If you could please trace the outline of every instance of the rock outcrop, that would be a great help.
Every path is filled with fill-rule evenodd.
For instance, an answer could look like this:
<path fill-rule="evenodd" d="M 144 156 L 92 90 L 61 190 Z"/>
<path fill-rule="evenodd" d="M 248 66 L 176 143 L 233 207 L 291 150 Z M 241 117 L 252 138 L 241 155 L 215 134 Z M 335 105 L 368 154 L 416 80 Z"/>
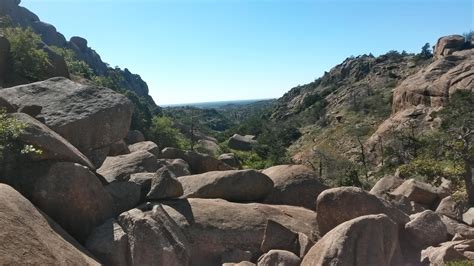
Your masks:
<path fill-rule="evenodd" d="M 0 184 L 0 228 L 0 253 L 1 263 L 7 265 L 69 265 L 73 264 L 80 265 L 101 265 L 96 260 L 57 224 L 38 210 L 33 205 L 33 204 L 12 188 L 4 184 Z"/>
<path fill-rule="evenodd" d="M 450 36 L 441 38 L 438 42 L 435 52 L 436 56 L 433 62 L 416 73 L 408 77 L 395 88 L 393 93 L 392 114 L 389 118 L 379 125 L 375 133 L 370 137 L 366 143 L 368 150 L 374 153 L 379 151 L 377 149 L 381 139 L 385 144 L 389 142 L 393 136 L 394 132 L 400 131 L 414 125 L 417 130 L 424 130 L 439 126 L 440 121 L 432 114 L 447 104 L 450 97 L 456 90 L 466 90 L 470 91 L 474 90 L 474 71 L 472 67 L 474 64 L 474 49 L 470 49 L 464 42 L 464 38 L 460 36 Z"/>
<path fill-rule="evenodd" d="M 42 107 L 41 113 L 38 117 L 42 118 L 47 126 L 62 136 L 89 158 L 96 166 L 100 166 L 107 155 L 109 150 L 109 146 L 122 139 L 126 136 L 131 122 L 132 104 L 127 98 L 106 88 L 84 85 L 62 78 L 53 78 L 48 80 L 30 84 L 0 90 L 0 97 L 4 98 L 11 103 L 20 107 L 26 105 L 38 105 Z"/>
<path fill-rule="evenodd" d="M 458 51 L 464 49 L 466 45 L 464 36 L 459 35 L 449 35 L 451 36 L 447 36 L 439 38 L 436 45 L 434 52 L 435 58 L 439 58 L 453 54 L 453 52 Z"/>

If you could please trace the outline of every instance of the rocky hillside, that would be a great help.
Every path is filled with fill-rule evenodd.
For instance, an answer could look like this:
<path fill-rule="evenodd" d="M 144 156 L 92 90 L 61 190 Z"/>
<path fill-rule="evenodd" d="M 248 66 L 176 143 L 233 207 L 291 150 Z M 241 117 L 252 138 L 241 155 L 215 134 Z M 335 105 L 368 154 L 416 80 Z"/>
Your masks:
<path fill-rule="evenodd" d="M 0 36 L 0 86 L 6 87 L 23 84 L 55 77 L 65 77 L 84 84 L 93 84 L 108 87 L 127 95 L 132 101 L 136 108 L 135 116 L 133 120 L 133 127 L 142 130 L 149 125 L 152 115 L 159 113 L 159 109 L 149 94 L 148 86 L 139 75 L 131 73 L 128 69 L 111 68 L 107 63 L 103 62 L 99 54 L 89 46 L 87 40 L 81 37 L 75 36 L 68 40 L 53 26 L 42 21 L 32 12 L 20 5 L 21 0 L 1 0 L 0 5 L 0 28 L 2 32 Z M 140 120 L 149 120 L 145 126 L 141 124 Z M 28 40 L 33 43 L 20 46 L 17 42 L 25 44 Z M 27 45 L 32 45 L 31 50 L 26 50 Z M 40 38 L 39 43 L 35 39 L 35 34 Z M 45 57 L 44 63 L 41 62 L 43 53 Z M 33 33 L 29 33 L 27 29 L 31 29 Z M 32 50 L 38 46 L 39 50 Z"/>
<path fill-rule="evenodd" d="M 327 168 L 344 169 L 361 166 L 361 151 L 366 152 L 364 160 L 371 163 L 371 169 L 376 171 L 383 159 L 390 160 L 381 154 L 380 141 L 388 143 L 395 134 L 392 129 L 405 124 L 409 117 L 418 117 L 419 120 L 448 101 L 449 95 L 458 89 L 472 90 L 472 50 L 463 36 L 452 36 L 438 40 L 434 57 L 424 52 L 416 55 L 391 51 L 384 55 L 377 57 L 369 55 L 348 58 L 312 83 L 294 88 L 279 99 L 271 115 L 272 120 L 281 123 L 292 124 L 300 129 L 302 136 L 289 147 L 290 154 L 295 162 L 306 163 L 314 167 L 326 160 Z M 343 173 L 332 173 L 327 172 L 330 179 Z M 423 126 L 419 131 L 426 131 L 432 123 Z M 430 120 L 429 116 L 425 119 Z"/>
<path fill-rule="evenodd" d="M 474 42 L 465 43 L 464 37 L 455 35 L 440 38 L 436 46 L 435 55 L 433 62 L 405 80 L 398 86 L 394 90 L 393 95 L 392 112 L 390 117 L 378 126 L 377 130 L 366 143 L 370 152 L 377 153 L 377 148 L 383 140 L 389 141 L 394 132 L 402 130 L 408 127 L 413 127 L 418 131 L 424 131 L 439 127 L 441 120 L 435 116 L 438 111 L 450 101 L 450 96 L 458 90 L 474 91 Z"/>
<path fill-rule="evenodd" d="M 349 58 L 326 73 L 320 78 L 311 83 L 294 88 L 279 99 L 271 115 L 271 119 L 279 123 L 288 123 L 300 129 L 302 136 L 289 147 L 290 156 L 297 162 L 317 165 L 325 158 L 330 158 L 331 164 L 330 168 L 344 169 L 357 160 L 357 153 L 359 146 L 358 137 L 362 142 L 369 137 L 386 118 L 390 117 L 391 109 L 392 93 L 395 87 L 408 77 L 417 72 L 429 63 L 431 58 L 392 51 L 384 55 L 377 57 L 370 55 Z M 330 179 L 342 173 L 327 173 Z"/>
<path fill-rule="evenodd" d="M 227 163 L 229 158 L 218 159 L 200 153 L 172 148 L 160 149 L 154 142 L 146 141 L 137 131 L 129 131 L 132 114 L 132 104 L 126 97 L 109 89 L 77 83 L 64 78 L 55 78 L 44 81 L 0 90 L 0 104 L 8 113 L 0 115 L 0 226 L 0 259 L 4 264 L 103 265 L 255 265 L 267 266 L 330 265 L 337 263 L 345 265 L 440 265 L 454 261 L 474 261 L 474 209 L 452 194 L 455 188 L 450 183 L 434 186 L 408 178 L 389 176 L 382 178 L 369 192 L 357 187 L 328 187 L 321 182 L 316 172 L 304 165 L 281 165 L 262 170 L 237 170 Z"/>

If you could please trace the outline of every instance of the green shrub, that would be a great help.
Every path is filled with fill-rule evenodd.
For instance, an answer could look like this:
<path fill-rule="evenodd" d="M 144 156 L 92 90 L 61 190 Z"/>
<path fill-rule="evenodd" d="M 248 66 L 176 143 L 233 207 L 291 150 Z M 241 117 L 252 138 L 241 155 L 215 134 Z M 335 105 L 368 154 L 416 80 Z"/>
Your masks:
<path fill-rule="evenodd" d="M 14 140 L 21 134 L 21 133 L 25 126 L 14 118 L 10 118 L 5 114 L 4 110 L 0 110 L 0 161 L 5 160 L 5 155 L 9 155 L 20 152 L 22 150 L 22 146 Z"/>
<path fill-rule="evenodd" d="M 462 261 L 452 261 L 446 262 L 445 266 L 474 266 L 474 263 L 468 260 L 464 260 Z"/>
<path fill-rule="evenodd" d="M 25 125 L 16 119 L 7 116 L 4 110 L 0 108 L 0 166 L 8 162 L 15 161 L 22 155 L 40 154 L 43 152 L 32 145 L 27 145 L 20 143 L 17 139 L 24 129 Z"/>
<path fill-rule="evenodd" d="M 179 131 L 179 130 L 173 127 L 173 122 L 167 117 L 154 117 L 152 120 L 152 124 L 148 134 L 149 139 L 157 144 L 160 148 L 171 147 L 183 149 L 189 148 L 189 142 Z"/>
<path fill-rule="evenodd" d="M 258 154 L 253 151 L 238 151 L 232 150 L 232 151 L 241 162 L 244 169 L 263 169 L 271 166 L 268 161 L 261 158 Z"/>
<path fill-rule="evenodd" d="M 441 178 L 445 178 L 450 180 L 457 184 L 458 184 L 462 178 L 463 169 L 461 165 L 456 165 L 451 161 L 446 160 L 444 161 L 436 160 L 432 158 L 419 157 L 406 164 L 399 167 L 400 175 L 409 178 L 413 178 L 418 179 L 422 181 L 431 183 L 437 185 L 441 184 Z"/>
<path fill-rule="evenodd" d="M 8 40 L 10 42 L 11 48 L 12 65 L 14 72 L 23 77 L 34 81 L 46 79 L 46 69 L 51 66 L 46 52 L 38 47 L 40 46 L 42 42 L 40 36 L 33 32 L 31 28 L 24 29 L 19 27 L 8 27 L 6 28 L 2 28 L 0 31 Z"/>

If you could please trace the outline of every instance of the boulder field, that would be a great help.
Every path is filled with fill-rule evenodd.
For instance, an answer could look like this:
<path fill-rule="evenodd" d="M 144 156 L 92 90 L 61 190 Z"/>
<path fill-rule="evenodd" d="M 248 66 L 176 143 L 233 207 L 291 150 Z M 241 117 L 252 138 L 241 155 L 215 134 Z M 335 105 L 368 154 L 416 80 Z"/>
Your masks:
<path fill-rule="evenodd" d="M 436 187 L 407 177 L 387 176 L 380 179 L 369 192 L 357 187 L 328 187 L 312 169 L 302 165 L 280 165 L 259 171 L 250 169 L 235 170 L 241 166 L 228 154 L 219 159 L 202 153 L 158 146 L 144 137 L 140 132 L 129 130 L 132 105 L 126 98 L 108 89 L 83 85 L 61 78 L 0 90 L 2 106 L 10 106 L 7 116 L 21 122 L 25 126 L 17 141 L 40 149 L 42 153 L 3 162 L 0 172 L 0 264 L 77 265 L 289 265 L 443 265 L 452 260 L 474 261 L 474 210 L 448 194 L 445 186 Z M 94 130 L 84 130 L 94 125 Z"/>

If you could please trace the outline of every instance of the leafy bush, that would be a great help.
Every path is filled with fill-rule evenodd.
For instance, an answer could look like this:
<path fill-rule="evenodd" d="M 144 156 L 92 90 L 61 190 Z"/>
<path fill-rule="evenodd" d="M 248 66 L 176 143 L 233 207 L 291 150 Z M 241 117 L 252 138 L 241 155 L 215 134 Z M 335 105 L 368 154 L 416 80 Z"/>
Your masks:
<path fill-rule="evenodd" d="M 25 126 L 14 118 L 10 118 L 5 114 L 4 110 L 0 110 L 0 161 L 4 160 L 6 155 L 15 154 L 22 150 L 22 146 L 14 140 L 21 134 L 21 133 Z"/>
<path fill-rule="evenodd" d="M 445 266 L 474 266 L 474 263 L 468 260 L 464 260 L 462 261 L 450 261 L 445 264 Z"/>
<path fill-rule="evenodd" d="M 0 108 L 0 170 L 3 164 L 10 162 L 15 161 L 22 155 L 40 154 L 43 152 L 32 145 L 25 145 L 16 140 L 24 129 L 25 125 L 16 119 L 7 116 L 4 110 Z"/>
<path fill-rule="evenodd" d="M 244 169 L 263 169 L 271 166 L 273 165 L 269 165 L 268 161 L 261 158 L 256 152 L 252 151 L 247 151 L 249 152 L 243 151 L 238 151 L 232 150 L 232 151 L 241 162 Z"/>
<path fill-rule="evenodd" d="M 189 148 L 189 142 L 179 131 L 179 130 L 173 127 L 173 122 L 167 117 L 154 117 L 152 120 L 152 124 L 148 134 L 149 139 L 157 144 L 161 148 L 169 147 L 173 147 L 183 149 Z"/>
<path fill-rule="evenodd" d="M 436 160 L 432 158 L 424 158 L 420 157 L 413 160 L 409 163 L 399 167 L 400 175 L 406 177 L 418 179 L 422 181 L 438 185 L 441 183 L 441 178 L 445 178 L 451 180 L 455 184 L 459 184 L 462 177 L 463 170 L 461 165 L 456 165 L 451 161 L 448 160 L 444 161 Z"/>
<path fill-rule="evenodd" d="M 6 37 L 10 43 L 11 47 L 12 65 L 14 72 L 27 79 L 36 81 L 37 80 L 42 80 L 46 78 L 46 69 L 51 66 L 47 53 L 43 50 L 39 48 L 42 42 L 40 36 L 33 32 L 31 28 L 24 29 L 19 27 L 8 27 L 0 29 L 0 33 Z"/>

